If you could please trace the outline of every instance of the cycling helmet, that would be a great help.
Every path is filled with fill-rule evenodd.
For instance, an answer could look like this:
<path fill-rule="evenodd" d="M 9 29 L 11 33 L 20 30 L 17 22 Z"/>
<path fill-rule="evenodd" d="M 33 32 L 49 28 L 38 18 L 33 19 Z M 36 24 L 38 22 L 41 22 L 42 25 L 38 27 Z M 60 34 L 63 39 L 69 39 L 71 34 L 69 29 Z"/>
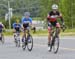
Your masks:
<path fill-rule="evenodd" d="M 29 12 L 25 12 L 24 15 L 25 16 L 30 16 L 30 13 Z"/>
<path fill-rule="evenodd" d="M 58 9 L 58 5 L 57 4 L 53 4 L 52 7 L 52 9 Z"/>
<path fill-rule="evenodd" d="M 16 23 L 19 23 L 19 19 L 16 19 Z"/>

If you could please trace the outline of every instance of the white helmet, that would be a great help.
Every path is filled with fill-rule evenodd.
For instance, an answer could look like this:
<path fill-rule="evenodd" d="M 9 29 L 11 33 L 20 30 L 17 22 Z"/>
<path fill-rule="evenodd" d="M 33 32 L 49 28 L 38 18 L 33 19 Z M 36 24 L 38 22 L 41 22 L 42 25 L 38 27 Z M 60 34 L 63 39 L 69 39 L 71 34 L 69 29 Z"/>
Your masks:
<path fill-rule="evenodd" d="M 52 7 L 52 9 L 58 9 L 58 5 L 57 4 L 53 4 Z"/>
<path fill-rule="evenodd" d="M 25 11 L 24 16 L 30 16 L 30 12 L 26 12 Z"/>

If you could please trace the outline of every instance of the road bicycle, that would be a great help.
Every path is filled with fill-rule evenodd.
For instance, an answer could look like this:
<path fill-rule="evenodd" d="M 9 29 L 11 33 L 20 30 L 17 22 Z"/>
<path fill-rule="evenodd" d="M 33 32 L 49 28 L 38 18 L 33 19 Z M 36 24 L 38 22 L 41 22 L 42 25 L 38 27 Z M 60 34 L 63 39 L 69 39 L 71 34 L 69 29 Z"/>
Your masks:
<path fill-rule="evenodd" d="M 30 52 L 32 50 L 33 46 L 33 38 L 31 34 L 30 35 L 29 30 L 25 29 L 27 30 L 24 30 L 24 38 L 23 36 L 24 41 L 22 45 L 23 50 L 27 49 L 26 48 L 27 45 L 27 48 Z M 26 33 L 26 34 L 25 35 L 25 33 Z"/>
<path fill-rule="evenodd" d="M 20 47 L 20 34 L 21 33 L 17 32 L 15 34 L 14 40 L 15 38 L 15 41 L 16 47 Z"/>
<path fill-rule="evenodd" d="M 58 52 L 59 48 L 60 39 L 59 36 L 59 29 L 57 28 L 54 29 L 54 27 L 52 33 L 51 38 L 51 40 L 50 44 L 51 42 L 50 47 L 50 51 L 54 50 L 52 51 L 56 54 Z M 63 31 L 64 32 L 66 28 L 65 27 L 61 27 Z"/>

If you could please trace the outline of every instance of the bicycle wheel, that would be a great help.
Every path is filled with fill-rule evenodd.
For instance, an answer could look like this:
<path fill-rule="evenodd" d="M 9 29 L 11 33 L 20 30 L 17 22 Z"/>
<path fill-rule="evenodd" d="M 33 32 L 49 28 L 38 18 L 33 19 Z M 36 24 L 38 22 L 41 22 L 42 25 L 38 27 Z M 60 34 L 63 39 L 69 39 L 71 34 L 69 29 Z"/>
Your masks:
<path fill-rule="evenodd" d="M 28 50 L 31 51 L 33 47 L 33 39 L 31 35 L 29 35 L 27 41 L 28 44 L 27 45 Z"/>
<path fill-rule="evenodd" d="M 25 39 L 24 37 L 24 42 L 22 42 L 22 46 L 23 52 L 26 48 L 27 42 L 26 43 Z"/>
<path fill-rule="evenodd" d="M 18 39 L 16 35 L 15 42 L 16 47 L 18 47 Z"/>
<path fill-rule="evenodd" d="M 17 48 L 17 39 L 15 39 L 15 44 Z"/>
<path fill-rule="evenodd" d="M 1 41 L 3 45 L 5 41 L 4 40 L 4 36 L 2 34 Z"/>
<path fill-rule="evenodd" d="M 53 52 L 56 54 L 58 52 L 59 46 L 59 37 L 54 37 L 53 49 Z"/>
<path fill-rule="evenodd" d="M 51 39 L 50 44 L 50 48 L 49 52 L 53 51 L 52 50 L 52 36 Z"/>
<path fill-rule="evenodd" d="M 17 36 L 17 47 L 20 47 L 20 36 Z"/>
<path fill-rule="evenodd" d="M 17 40 L 17 47 L 20 47 L 20 40 Z"/>

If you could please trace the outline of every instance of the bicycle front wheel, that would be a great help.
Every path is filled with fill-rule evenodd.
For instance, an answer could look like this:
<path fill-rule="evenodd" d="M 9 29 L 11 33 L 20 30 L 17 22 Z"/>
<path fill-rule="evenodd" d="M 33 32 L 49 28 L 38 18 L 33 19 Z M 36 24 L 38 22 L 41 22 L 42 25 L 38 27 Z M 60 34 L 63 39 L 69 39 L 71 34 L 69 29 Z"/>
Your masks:
<path fill-rule="evenodd" d="M 59 37 L 55 37 L 54 40 L 53 48 L 53 52 L 56 54 L 58 52 L 59 46 Z"/>
<path fill-rule="evenodd" d="M 31 51 L 33 47 L 33 39 L 31 35 L 29 35 L 28 37 L 27 44 L 28 42 L 27 47 L 30 52 Z"/>
<path fill-rule="evenodd" d="M 17 40 L 17 47 L 20 47 L 20 40 Z"/>

